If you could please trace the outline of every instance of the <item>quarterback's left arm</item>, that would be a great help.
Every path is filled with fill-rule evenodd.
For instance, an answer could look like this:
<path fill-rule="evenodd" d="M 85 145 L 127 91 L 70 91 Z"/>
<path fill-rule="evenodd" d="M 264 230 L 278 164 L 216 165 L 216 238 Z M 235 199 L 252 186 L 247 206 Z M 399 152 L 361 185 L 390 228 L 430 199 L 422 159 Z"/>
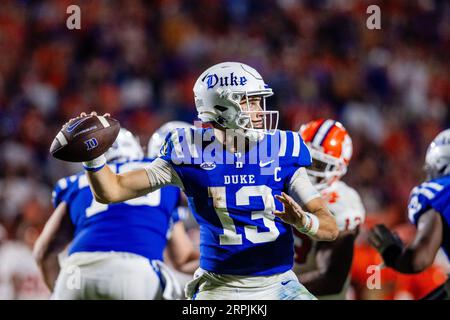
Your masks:
<path fill-rule="evenodd" d="M 437 211 L 431 209 L 421 215 L 417 224 L 417 233 L 412 243 L 405 247 L 397 235 L 393 233 L 383 225 L 377 225 L 371 230 L 369 238 L 370 243 L 378 250 L 383 257 L 385 265 L 394 269 L 402 273 L 412 274 L 421 272 L 428 267 L 431 266 L 442 243 L 443 233 L 443 224 L 441 216 Z"/>
<path fill-rule="evenodd" d="M 50 290 L 53 290 L 55 282 L 60 270 L 58 256 L 72 240 L 73 236 L 73 226 L 69 216 L 66 202 L 61 202 L 57 207 L 47 222 L 42 232 L 36 241 L 33 250 L 33 255 L 42 274 L 45 282 Z"/>
<path fill-rule="evenodd" d="M 275 211 L 274 214 L 287 223 L 291 224 L 301 232 L 306 234 L 315 240 L 322 241 L 332 241 L 336 239 L 339 233 L 336 221 L 334 217 L 329 210 L 325 202 L 311 183 L 304 168 L 299 168 L 290 183 L 289 190 L 289 195 L 283 192 L 281 196 L 276 195 L 276 198 L 284 204 L 285 212 Z M 303 210 L 299 203 L 304 203 L 307 213 Z"/>
<path fill-rule="evenodd" d="M 312 293 L 319 296 L 337 294 L 341 292 L 347 279 L 352 263 L 354 242 L 358 233 L 358 229 L 354 230 L 340 232 L 336 240 L 332 242 L 318 242 L 318 246 L 315 257 L 316 269 L 306 272 L 301 272 L 298 276 L 301 283 Z"/>

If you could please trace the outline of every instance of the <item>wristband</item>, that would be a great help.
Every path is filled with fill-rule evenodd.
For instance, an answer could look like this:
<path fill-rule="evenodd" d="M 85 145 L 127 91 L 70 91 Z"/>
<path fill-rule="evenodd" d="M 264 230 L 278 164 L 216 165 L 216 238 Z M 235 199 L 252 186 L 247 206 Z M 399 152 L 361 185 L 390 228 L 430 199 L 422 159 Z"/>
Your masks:
<path fill-rule="evenodd" d="M 106 157 L 103 155 L 100 156 L 90 161 L 83 162 L 83 166 L 86 171 L 95 172 L 100 170 L 105 166 L 106 162 Z"/>
<path fill-rule="evenodd" d="M 319 220 L 316 215 L 307 212 L 305 213 L 306 221 L 305 225 L 296 229 L 299 231 L 310 236 L 313 236 L 317 234 L 320 224 Z"/>

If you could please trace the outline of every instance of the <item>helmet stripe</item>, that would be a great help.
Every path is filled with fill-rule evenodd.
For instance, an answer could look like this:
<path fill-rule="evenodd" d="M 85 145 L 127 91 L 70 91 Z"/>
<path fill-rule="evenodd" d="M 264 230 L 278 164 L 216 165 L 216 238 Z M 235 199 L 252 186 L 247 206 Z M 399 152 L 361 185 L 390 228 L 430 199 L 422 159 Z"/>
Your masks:
<path fill-rule="evenodd" d="M 326 120 L 320 127 L 314 137 L 311 144 L 317 147 L 321 146 L 322 144 L 329 132 L 333 127 L 335 123 L 335 121 L 333 120 Z"/>
<path fill-rule="evenodd" d="M 302 139 L 310 143 L 312 142 L 314 138 L 321 126 L 325 121 L 325 119 L 320 119 L 318 120 L 312 121 L 306 124 L 301 126 L 298 132 L 301 133 Z"/>

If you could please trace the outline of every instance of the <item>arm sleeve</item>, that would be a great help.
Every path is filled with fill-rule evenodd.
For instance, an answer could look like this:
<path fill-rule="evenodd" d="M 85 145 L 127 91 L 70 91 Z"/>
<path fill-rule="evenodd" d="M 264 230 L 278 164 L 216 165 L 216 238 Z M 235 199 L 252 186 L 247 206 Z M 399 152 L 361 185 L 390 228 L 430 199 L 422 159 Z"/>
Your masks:
<path fill-rule="evenodd" d="M 293 197 L 294 200 L 300 204 L 305 204 L 314 199 L 315 198 L 320 197 L 320 195 L 316 188 L 314 187 L 310 181 L 305 168 L 301 167 L 294 174 L 290 181 L 288 188 L 288 194 Z"/>
<path fill-rule="evenodd" d="M 165 160 L 161 158 L 157 158 L 151 163 L 145 167 L 150 184 L 151 188 L 151 192 L 167 185 L 174 185 L 184 189 L 183 185 L 179 176 L 170 163 Z"/>

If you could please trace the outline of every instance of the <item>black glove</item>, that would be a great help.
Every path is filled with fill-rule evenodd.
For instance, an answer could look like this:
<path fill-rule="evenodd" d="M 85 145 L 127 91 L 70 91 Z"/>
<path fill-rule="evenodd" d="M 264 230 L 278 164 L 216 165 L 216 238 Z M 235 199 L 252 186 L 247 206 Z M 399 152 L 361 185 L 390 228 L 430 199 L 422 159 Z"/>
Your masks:
<path fill-rule="evenodd" d="M 382 224 L 377 224 L 369 233 L 369 243 L 379 251 L 382 256 L 386 266 L 390 267 L 394 267 L 396 260 L 403 250 L 403 244 L 401 240 L 397 234 L 390 231 L 386 226 Z"/>

